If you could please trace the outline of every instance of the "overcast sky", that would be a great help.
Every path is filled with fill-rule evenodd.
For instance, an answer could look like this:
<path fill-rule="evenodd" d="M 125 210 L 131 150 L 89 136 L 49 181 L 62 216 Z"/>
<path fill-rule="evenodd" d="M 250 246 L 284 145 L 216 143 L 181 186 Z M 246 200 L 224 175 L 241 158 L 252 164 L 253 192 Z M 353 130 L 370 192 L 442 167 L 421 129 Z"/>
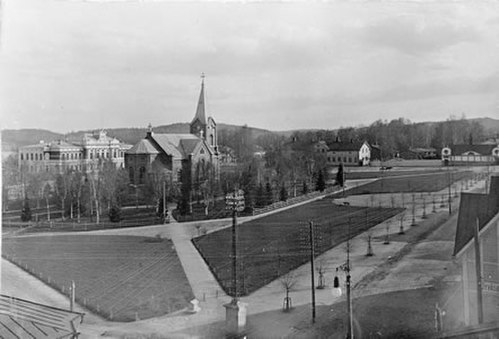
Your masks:
<path fill-rule="evenodd" d="M 142 127 L 190 121 L 194 115 L 200 87 L 200 73 L 206 73 L 207 111 L 218 122 L 280 130 L 367 125 L 378 119 L 389 120 L 402 117 L 415 121 L 440 120 L 455 116 L 499 118 L 499 3 L 482 1 L 464 2 L 428 2 L 388 1 L 367 3 L 358 1 L 253 3 L 128 1 L 3 0 L 0 48 L 0 113 L 2 128 L 43 128 L 58 132 L 115 127 Z"/>

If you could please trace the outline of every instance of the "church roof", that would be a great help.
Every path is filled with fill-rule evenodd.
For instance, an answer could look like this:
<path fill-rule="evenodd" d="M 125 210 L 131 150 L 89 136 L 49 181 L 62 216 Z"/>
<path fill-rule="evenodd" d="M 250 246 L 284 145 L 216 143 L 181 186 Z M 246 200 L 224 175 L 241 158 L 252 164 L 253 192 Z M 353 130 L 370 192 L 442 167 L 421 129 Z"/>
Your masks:
<path fill-rule="evenodd" d="M 152 144 L 149 140 L 145 139 L 142 139 L 135 145 L 128 150 L 127 149 L 126 154 L 158 154 L 159 152 Z"/>
<path fill-rule="evenodd" d="M 492 176 L 491 179 L 489 194 L 484 194 L 462 193 L 460 202 L 458 220 L 455 240 L 454 255 L 456 255 L 473 239 L 474 229 L 476 226 L 476 219 L 479 218 L 479 229 L 482 229 L 499 211 L 499 176 Z"/>
<path fill-rule="evenodd" d="M 187 157 L 202 140 L 195 135 L 191 134 L 153 134 L 151 137 L 163 150 L 167 154 L 177 158 L 183 158 Z"/>
<path fill-rule="evenodd" d="M 197 120 L 199 120 L 202 124 L 206 125 L 205 103 L 204 92 L 204 80 L 203 80 L 201 85 L 201 89 L 199 98 L 197 106 L 196 114 L 191 123 L 192 123 Z"/>

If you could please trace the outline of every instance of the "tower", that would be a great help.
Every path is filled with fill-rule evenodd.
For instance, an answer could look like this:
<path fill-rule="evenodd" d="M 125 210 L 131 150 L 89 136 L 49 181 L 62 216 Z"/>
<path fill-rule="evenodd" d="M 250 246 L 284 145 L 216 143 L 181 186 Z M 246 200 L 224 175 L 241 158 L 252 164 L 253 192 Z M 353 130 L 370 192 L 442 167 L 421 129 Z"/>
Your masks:
<path fill-rule="evenodd" d="M 204 83 L 204 79 L 205 77 L 204 72 L 201 77 L 202 78 L 201 89 L 195 116 L 190 124 L 190 133 L 196 135 L 201 138 L 206 139 L 207 131 L 207 123 L 205 111 Z"/>

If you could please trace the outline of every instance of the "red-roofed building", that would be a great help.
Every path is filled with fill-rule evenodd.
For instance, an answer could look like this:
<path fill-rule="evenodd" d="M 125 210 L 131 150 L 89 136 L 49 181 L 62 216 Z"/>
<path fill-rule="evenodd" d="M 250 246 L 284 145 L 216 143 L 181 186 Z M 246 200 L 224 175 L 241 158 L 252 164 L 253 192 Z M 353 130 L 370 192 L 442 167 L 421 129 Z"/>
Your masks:
<path fill-rule="evenodd" d="M 198 168 L 205 169 L 207 164 L 213 165 L 217 178 L 219 173 L 219 155 L 217 143 L 217 126 L 212 116 L 206 119 L 204 89 L 204 79 L 201 85 L 201 90 L 195 115 L 190 125 L 190 134 L 183 133 L 179 134 L 174 133 L 160 134 L 154 133 L 151 125 L 145 138 L 140 141 L 125 153 L 125 166 L 129 172 L 130 182 L 136 185 L 144 184 L 148 176 L 157 176 L 167 178 L 173 182 L 180 182 L 182 170 L 190 172 L 193 177 Z"/>

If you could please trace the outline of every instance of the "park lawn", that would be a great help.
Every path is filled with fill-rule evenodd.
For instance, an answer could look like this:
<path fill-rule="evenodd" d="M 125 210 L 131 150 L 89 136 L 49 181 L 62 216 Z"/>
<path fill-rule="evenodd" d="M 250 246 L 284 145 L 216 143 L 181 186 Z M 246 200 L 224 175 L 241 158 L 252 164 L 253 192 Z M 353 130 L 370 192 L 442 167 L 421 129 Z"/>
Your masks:
<path fill-rule="evenodd" d="M 418 192 L 434 192 L 439 191 L 449 186 L 449 182 L 453 182 L 466 179 L 470 179 L 472 176 L 472 172 L 455 172 L 445 172 L 426 174 L 414 175 L 399 177 L 385 177 L 367 184 L 353 188 L 345 192 L 348 195 L 372 194 L 383 193 Z"/>
<path fill-rule="evenodd" d="M 108 319 L 116 321 L 133 321 L 137 318 L 144 319 L 166 314 L 187 307 L 194 296 L 171 241 L 167 239 L 128 236 L 94 235 L 56 235 L 52 236 L 38 236 L 3 239 L 2 255 L 25 270 L 67 295 L 72 279 L 76 285 L 76 299 L 78 303 Z"/>
<path fill-rule="evenodd" d="M 238 259 L 237 277 L 238 285 L 238 295 L 247 295 L 264 286 L 279 277 L 296 268 L 310 260 L 309 247 L 309 220 L 313 221 L 315 226 L 316 254 L 320 254 L 379 223 L 401 212 L 401 208 L 374 208 L 341 206 L 334 204 L 329 199 L 323 199 L 280 212 L 239 225 L 237 229 Z M 234 287 L 232 283 L 231 238 L 232 232 L 231 227 L 193 239 L 193 242 L 226 293 L 234 296 Z"/>

